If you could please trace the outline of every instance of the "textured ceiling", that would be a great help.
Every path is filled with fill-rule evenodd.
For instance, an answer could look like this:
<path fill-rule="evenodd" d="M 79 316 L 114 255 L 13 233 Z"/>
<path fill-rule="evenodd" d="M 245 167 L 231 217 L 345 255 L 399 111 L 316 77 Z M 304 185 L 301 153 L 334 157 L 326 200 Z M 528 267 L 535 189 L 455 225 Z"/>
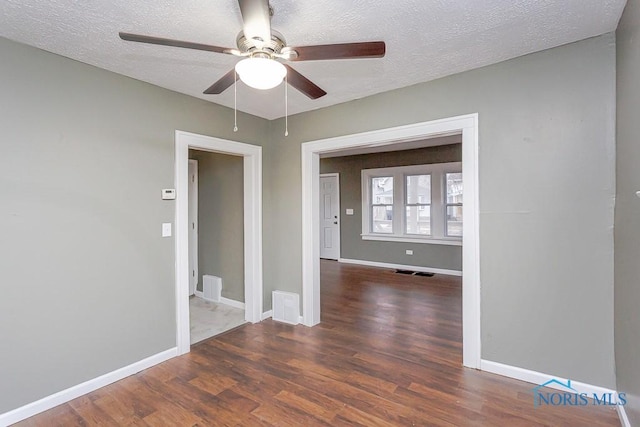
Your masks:
<path fill-rule="evenodd" d="M 312 101 L 294 89 L 289 90 L 289 114 L 311 110 L 430 80 L 615 30 L 626 0 L 319 0 L 312 1 L 270 0 L 275 12 L 271 26 L 284 35 L 290 46 L 382 40 L 388 44 L 386 58 L 290 63 L 293 67 L 329 93 L 323 98 Z M 0 5 L 0 36 L 36 47 L 166 88 L 230 107 L 234 102 L 232 88 L 220 95 L 202 95 L 203 91 L 233 67 L 238 58 L 229 55 L 128 42 L 119 39 L 118 32 L 122 31 L 197 42 L 235 48 L 235 39 L 243 24 L 236 0 L 203 1 L 199 0 L 1 0 Z M 284 86 L 261 92 L 238 83 L 238 109 L 268 119 L 284 116 Z"/>

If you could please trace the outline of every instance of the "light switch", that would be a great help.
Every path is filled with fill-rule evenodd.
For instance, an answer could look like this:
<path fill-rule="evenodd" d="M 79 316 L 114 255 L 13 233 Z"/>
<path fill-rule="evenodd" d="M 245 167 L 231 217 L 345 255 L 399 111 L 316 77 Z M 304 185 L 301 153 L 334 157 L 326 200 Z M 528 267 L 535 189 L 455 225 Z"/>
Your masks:
<path fill-rule="evenodd" d="M 346 215 L 354 215 L 354 209 L 346 209 Z"/>
<path fill-rule="evenodd" d="M 172 224 L 170 223 L 163 223 L 162 226 L 162 237 L 171 237 L 172 233 Z"/>

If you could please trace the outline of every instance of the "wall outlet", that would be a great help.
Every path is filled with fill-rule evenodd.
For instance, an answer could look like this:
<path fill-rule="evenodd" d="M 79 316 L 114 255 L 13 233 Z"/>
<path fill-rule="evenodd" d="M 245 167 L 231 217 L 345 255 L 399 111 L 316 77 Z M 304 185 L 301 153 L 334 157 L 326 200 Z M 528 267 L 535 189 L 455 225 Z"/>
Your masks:
<path fill-rule="evenodd" d="M 406 255 L 413 255 L 413 250 L 408 249 L 406 250 L 405 251 Z"/>

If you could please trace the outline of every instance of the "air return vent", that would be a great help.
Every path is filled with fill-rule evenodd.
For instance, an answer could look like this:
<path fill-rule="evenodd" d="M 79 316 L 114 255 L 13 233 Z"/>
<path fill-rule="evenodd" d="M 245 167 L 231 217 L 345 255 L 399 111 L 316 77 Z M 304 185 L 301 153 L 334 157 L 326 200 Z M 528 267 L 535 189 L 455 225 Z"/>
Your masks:
<path fill-rule="evenodd" d="M 222 284 L 222 280 L 220 277 L 209 275 L 203 275 L 203 291 L 202 298 L 208 301 L 216 302 L 220 302 L 221 296 Z"/>
<path fill-rule="evenodd" d="M 273 291 L 272 295 L 273 307 L 273 313 L 272 318 L 274 320 L 295 325 L 299 323 L 299 294 L 281 291 Z"/>

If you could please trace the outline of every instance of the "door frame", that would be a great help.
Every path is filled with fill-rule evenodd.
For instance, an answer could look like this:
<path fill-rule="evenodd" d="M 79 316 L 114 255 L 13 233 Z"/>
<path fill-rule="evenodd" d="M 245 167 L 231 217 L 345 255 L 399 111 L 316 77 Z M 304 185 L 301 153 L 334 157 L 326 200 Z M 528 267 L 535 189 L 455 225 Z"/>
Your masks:
<path fill-rule="evenodd" d="M 176 342 L 179 356 L 190 351 L 189 299 L 188 230 L 188 154 L 189 148 L 239 156 L 243 156 L 244 224 L 244 258 L 245 320 L 252 323 L 260 322 L 263 304 L 262 209 L 262 147 L 254 145 L 176 130 L 175 135 L 175 155 L 176 217 L 175 252 L 176 256 L 175 273 L 176 309 Z"/>
<path fill-rule="evenodd" d="M 319 170 L 320 154 L 340 151 L 350 148 L 376 147 L 396 145 L 427 138 L 462 133 L 462 170 L 465 189 L 463 197 L 463 294 L 462 298 L 463 312 L 463 366 L 479 369 L 481 356 L 480 268 L 478 137 L 478 113 L 470 114 L 390 128 L 318 140 L 303 143 L 301 149 L 302 171 L 302 277 L 303 323 L 307 326 L 314 326 L 320 322 L 319 204 Z"/>
<path fill-rule="evenodd" d="M 195 176 L 192 186 L 189 182 L 188 184 L 189 188 L 189 197 L 188 201 L 189 205 L 188 213 L 195 212 L 195 220 L 199 225 L 198 214 L 198 191 L 199 187 L 198 176 L 198 161 L 194 159 L 188 159 L 188 166 L 192 166 L 194 170 Z M 199 265 L 198 252 L 199 226 L 195 233 L 193 240 L 189 240 L 189 257 L 194 256 L 194 270 L 195 280 L 194 293 L 191 293 L 191 286 L 189 286 L 189 296 L 194 295 L 197 290 L 197 285 L 199 281 Z M 191 274 L 190 276 L 190 284 L 191 282 Z M 191 234 L 190 230 L 188 234 Z"/>
<path fill-rule="evenodd" d="M 337 260 L 341 260 L 341 225 L 340 190 L 340 178 L 339 173 L 326 173 L 324 174 L 320 174 L 319 177 L 335 177 L 337 186 L 337 195 L 338 217 L 338 231 L 337 248 L 338 255 Z"/>

